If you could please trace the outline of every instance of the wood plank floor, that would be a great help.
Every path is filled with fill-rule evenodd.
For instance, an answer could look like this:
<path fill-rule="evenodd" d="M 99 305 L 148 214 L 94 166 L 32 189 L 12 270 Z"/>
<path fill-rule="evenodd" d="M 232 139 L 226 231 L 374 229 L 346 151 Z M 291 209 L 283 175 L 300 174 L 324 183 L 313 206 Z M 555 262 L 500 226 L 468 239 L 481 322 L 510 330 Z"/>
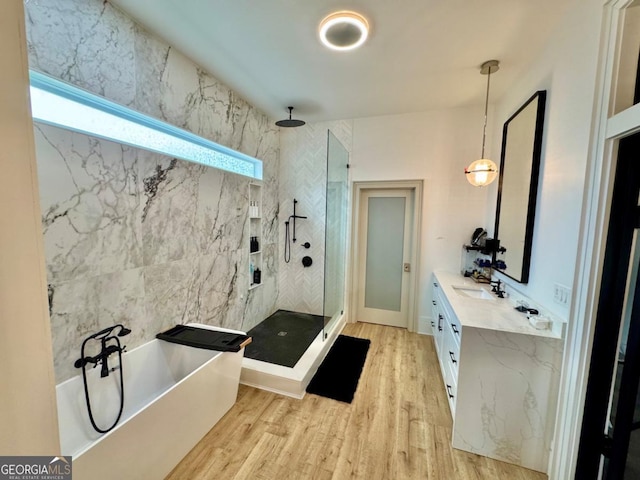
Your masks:
<path fill-rule="evenodd" d="M 402 329 L 359 323 L 347 325 L 342 334 L 363 338 L 370 338 L 372 342 L 353 403 L 348 404 L 309 394 L 301 401 L 241 385 L 237 403 L 168 476 L 167 480 L 230 479 L 299 480 L 314 479 L 339 480 L 351 478 L 373 480 L 420 479 L 455 480 L 480 479 L 545 480 L 547 475 L 451 448 L 451 431 L 452 423 L 431 337 L 410 333 Z"/>

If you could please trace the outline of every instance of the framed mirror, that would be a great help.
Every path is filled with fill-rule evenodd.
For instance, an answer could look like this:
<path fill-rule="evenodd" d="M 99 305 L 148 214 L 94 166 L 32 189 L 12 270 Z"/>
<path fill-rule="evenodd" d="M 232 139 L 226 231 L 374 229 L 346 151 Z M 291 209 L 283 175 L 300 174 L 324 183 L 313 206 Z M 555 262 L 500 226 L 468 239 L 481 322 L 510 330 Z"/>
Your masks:
<path fill-rule="evenodd" d="M 494 237 L 500 240 L 500 246 L 506 248 L 505 252 L 495 254 L 495 260 L 501 260 L 506 264 L 506 268 L 496 270 L 521 283 L 528 283 L 529 274 L 540 163 L 546 95 L 546 91 L 538 91 L 517 110 L 504 124 L 499 179 Z"/>

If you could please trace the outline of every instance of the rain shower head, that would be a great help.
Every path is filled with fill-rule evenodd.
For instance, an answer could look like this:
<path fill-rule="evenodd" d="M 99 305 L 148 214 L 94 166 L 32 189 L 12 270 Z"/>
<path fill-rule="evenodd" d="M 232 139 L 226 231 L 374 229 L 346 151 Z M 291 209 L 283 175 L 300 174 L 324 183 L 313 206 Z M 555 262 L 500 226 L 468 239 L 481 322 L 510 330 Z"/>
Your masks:
<path fill-rule="evenodd" d="M 290 106 L 288 107 L 289 111 L 289 118 L 287 119 L 276 121 L 275 124 L 280 127 L 297 127 L 305 125 L 305 122 L 301 120 L 293 119 L 292 118 L 292 112 L 293 108 L 294 107 Z"/>

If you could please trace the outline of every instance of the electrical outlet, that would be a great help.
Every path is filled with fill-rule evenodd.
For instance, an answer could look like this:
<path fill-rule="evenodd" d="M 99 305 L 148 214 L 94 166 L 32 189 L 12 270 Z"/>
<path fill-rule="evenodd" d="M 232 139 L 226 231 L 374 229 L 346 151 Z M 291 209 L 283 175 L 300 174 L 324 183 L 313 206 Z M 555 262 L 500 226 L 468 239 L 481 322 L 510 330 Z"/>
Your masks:
<path fill-rule="evenodd" d="M 555 283 L 553 287 L 553 293 L 554 293 L 553 297 L 555 302 L 561 305 L 567 306 L 570 304 L 571 296 L 571 289 L 563 285 Z"/>

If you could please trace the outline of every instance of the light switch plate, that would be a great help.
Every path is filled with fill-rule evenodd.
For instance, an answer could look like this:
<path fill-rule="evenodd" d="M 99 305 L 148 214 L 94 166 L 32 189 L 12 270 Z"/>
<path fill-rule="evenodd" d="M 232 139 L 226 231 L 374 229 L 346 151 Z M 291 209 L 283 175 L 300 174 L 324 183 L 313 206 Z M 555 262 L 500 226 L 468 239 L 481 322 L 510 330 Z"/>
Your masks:
<path fill-rule="evenodd" d="M 555 302 L 561 305 L 568 306 L 570 303 L 571 297 L 571 293 L 572 293 L 570 288 L 560 284 L 555 283 L 553 287 L 553 293 L 554 293 L 553 297 Z"/>

